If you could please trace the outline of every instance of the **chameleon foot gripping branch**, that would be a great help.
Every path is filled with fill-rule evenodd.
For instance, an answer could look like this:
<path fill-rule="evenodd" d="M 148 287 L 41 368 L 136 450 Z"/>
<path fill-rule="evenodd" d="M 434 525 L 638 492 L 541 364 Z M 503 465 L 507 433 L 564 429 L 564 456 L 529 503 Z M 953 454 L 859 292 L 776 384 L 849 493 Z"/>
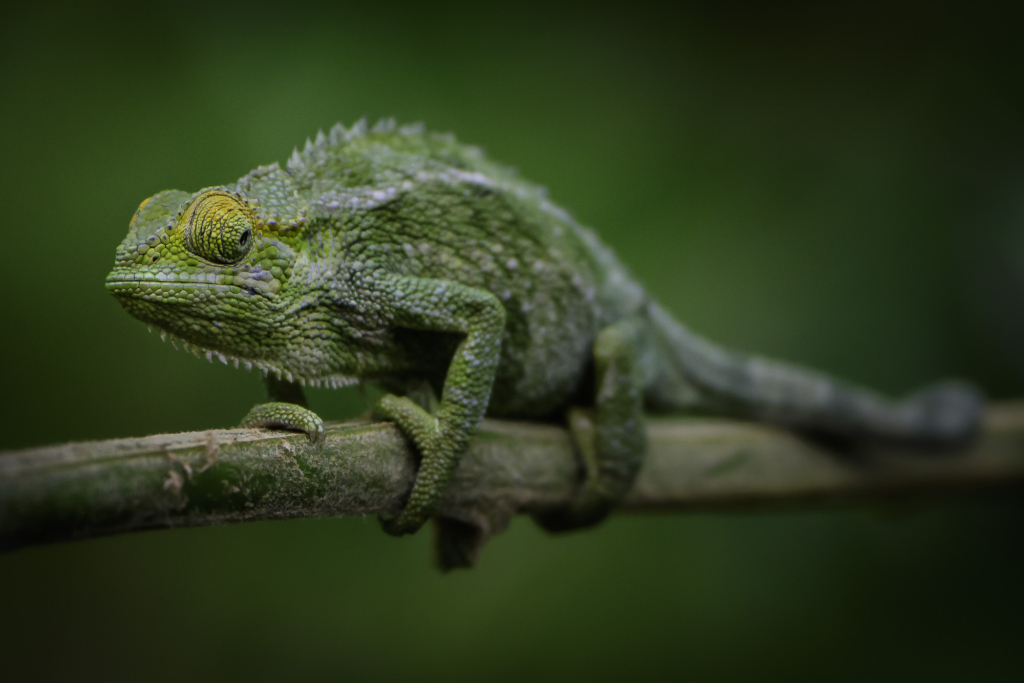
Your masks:
<path fill-rule="evenodd" d="M 691 333 L 657 305 L 596 235 L 547 199 L 545 191 L 452 137 L 386 120 L 368 130 L 364 122 L 318 134 L 282 166 L 261 166 L 234 183 L 193 192 L 163 191 L 141 203 L 105 284 L 127 311 L 193 352 L 267 374 L 272 402 L 254 409 L 245 424 L 289 427 L 322 439 L 323 423 L 304 406 L 301 385 L 339 387 L 367 379 L 401 387 L 426 382 L 440 398 L 434 411 L 404 397 L 385 395 L 377 410 L 395 422 L 421 455 L 418 471 L 402 511 L 383 522 L 390 534 L 412 533 L 433 516 L 482 417 L 564 419 L 569 409 L 590 408 L 591 430 L 574 429 L 583 457 L 578 498 L 561 512 L 546 513 L 541 522 L 555 530 L 594 524 L 629 491 L 645 452 L 642 409 L 690 411 L 749 418 L 841 439 L 895 442 L 932 448 L 965 443 L 977 432 L 983 399 L 968 385 L 948 385 L 899 403 L 798 367 L 730 353 Z M 466 564 L 466 529 L 440 522 L 438 548 L 447 567 Z"/>
<path fill-rule="evenodd" d="M 290 403 L 272 402 L 255 406 L 241 422 L 240 427 L 249 428 L 255 427 L 299 431 L 307 434 L 313 443 L 322 443 L 324 439 L 324 423 L 315 413 L 304 407 Z"/>

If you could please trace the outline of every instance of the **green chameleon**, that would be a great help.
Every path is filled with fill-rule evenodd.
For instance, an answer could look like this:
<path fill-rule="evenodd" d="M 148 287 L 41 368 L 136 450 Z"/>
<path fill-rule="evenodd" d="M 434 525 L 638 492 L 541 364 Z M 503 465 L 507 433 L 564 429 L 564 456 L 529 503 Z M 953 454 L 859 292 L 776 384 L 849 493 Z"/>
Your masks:
<path fill-rule="evenodd" d="M 105 286 L 132 315 L 211 357 L 265 371 L 272 402 L 254 407 L 243 426 L 294 428 L 322 440 L 323 421 L 306 407 L 300 385 L 337 387 L 372 380 L 391 391 L 379 400 L 375 412 L 394 421 L 422 456 L 404 511 L 382 523 L 391 535 L 413 533 L 434 514 L 456 466 L 483 415 L 565 420 L 571 429 L 581 463 L 579 492 L 570 506 L 537 517 L 544 528 L 564 530 L 595 524 L 627 493 L 646 450 L 643 411 L 697 411 L 759 420 L 838 440 L 875 439 L 936 448 L 966 442 L 978 429 L 983 399 L 970 386 L 954 383 L 940 384 L 899 403 L 799 367 L 728 352 L 691 333 L 651 299 L 607 246 L 546 197 L 545 191 L 449 135 L 428 133 L 419 125 L 398 127 L 389 119 L 367 130 L 364 120 L 347 130 L 339 124 L 292 155 L 285 168 L 262 165 L 233 184 L 192 192 L 166 190 L 142 202 L 133 219 Z M 455 551 L 443 564 L 466 564 Z"/>

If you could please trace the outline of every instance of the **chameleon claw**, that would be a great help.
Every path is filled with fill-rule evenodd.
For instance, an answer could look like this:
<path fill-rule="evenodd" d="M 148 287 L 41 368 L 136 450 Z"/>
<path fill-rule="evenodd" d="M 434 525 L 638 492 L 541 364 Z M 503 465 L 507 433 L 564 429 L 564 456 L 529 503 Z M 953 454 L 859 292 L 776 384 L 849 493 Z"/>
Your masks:
<path fill-rule="evenodd" d="M 312 444 L 322 444 L 325 440 L 324 423 L 318 415 L 309 409 L 290 403 L 275 402 L 257 405 L 246 415 L 240 426 L 246 428 L 262 428 L 291 430 L 306 433 Z"/>

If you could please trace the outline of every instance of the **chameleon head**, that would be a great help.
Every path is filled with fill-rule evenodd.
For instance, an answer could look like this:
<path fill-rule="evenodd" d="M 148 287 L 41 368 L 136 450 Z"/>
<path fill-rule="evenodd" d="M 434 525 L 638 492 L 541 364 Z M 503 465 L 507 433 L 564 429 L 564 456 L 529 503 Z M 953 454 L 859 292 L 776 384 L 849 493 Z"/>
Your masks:
<path fill-rule="evenodd" d="M 218 188 L 190 194 L 178 191 L 164 191 L 143 202 L 130 223 L 128 235 L 117 249 L 115 267 L 106 278 L 106 287 L 131 315 L 186 342 L 219 355 L 248 360 L 272 367 L 281 316 L 276 295 L 291 273 L 291 250 L 258 216 L 245 196 Z"/>

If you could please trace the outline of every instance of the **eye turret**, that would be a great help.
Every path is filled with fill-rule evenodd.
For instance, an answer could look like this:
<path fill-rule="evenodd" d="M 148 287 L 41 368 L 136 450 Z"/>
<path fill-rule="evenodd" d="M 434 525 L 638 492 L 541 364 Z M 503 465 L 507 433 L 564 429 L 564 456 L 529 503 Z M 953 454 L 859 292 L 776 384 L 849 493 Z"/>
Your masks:
<path fill-rule="evenodd" d="M 247 255 L 253 242 L 254 220 L 249 208 L 235 197 L 223 191 L 210 191 L 195 199 L 181 217 L 179 224 L 183 229 L 184 240 L 189 251 L 203 259 L 220 264 L 236 263 Z"/>

